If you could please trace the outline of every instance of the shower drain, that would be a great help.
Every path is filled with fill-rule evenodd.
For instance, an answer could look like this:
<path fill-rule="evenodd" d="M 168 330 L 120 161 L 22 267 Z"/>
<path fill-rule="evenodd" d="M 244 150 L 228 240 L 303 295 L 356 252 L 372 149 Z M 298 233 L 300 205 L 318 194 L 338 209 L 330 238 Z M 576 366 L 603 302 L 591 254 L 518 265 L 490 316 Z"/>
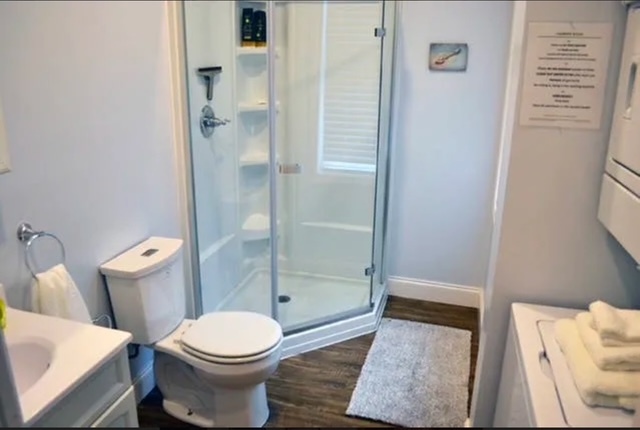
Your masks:
<path fill-rule="evenodd" d="M 278 298 L 278 302 L 281 303 L 287 303 L 291 301 L 291 297 L 287 295 L 279 295 Z"/>

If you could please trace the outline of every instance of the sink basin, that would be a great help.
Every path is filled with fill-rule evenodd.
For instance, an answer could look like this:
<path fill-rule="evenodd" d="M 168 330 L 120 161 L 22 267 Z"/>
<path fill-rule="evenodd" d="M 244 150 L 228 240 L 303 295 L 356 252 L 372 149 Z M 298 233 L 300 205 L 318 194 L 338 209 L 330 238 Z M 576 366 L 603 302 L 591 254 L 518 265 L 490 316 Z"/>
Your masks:
<path fill-rule="evenodd" d="M 3 331 L 18 399 L 21 409 L 24 426 L 36 425 L 38 420 L 53 416 L 56 406 L 61 402 L 105 363 L 118 354 L 132 338 L 131 334 L 124 332 L 55 317 L 48 316 L 7 307 L 7 326 Z M 4 378 L 0 374 L 0 382 Z"/>
<path fill-rule="evenodd" d="M 22 339 L 20 340 L 8 341 L 7 345 L 17 391 L 20 396 L 28 390 L 45 374 L 51 363 L 53 356 L 53 350 L 52 345 L 47 345 L 46 340 L 34 339 Z"/>

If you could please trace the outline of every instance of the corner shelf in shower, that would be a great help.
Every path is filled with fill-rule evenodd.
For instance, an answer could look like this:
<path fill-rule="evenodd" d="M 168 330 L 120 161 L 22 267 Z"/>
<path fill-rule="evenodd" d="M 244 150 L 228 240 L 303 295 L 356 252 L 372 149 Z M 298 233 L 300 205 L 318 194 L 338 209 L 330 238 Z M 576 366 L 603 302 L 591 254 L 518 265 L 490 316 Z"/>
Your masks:
<path fill-rule="evenodd" d="M 242 102 L 238 104 L 238 112 L 241 113 L 267 112 L 269 107 L 267 101 L 263 102 Z M 279 102 L 276 102 L 276 113 L 279 109 Z"/>
<path fill-rule="evenodd" d="M 257 6 L 266 9 L 267 5 L 267 3 L 271 1 L 272 2 L 276 4 L 280 4 L 285 3 L 290 0 L 237 0 L 238 5 Z"/>
<path fill-rule="evenodd" d="M 240 57 L 251 56 L 264 56 L 265 60 L 268 52 L 267 47 L 236 47 L 236 56 Z M 279 59 L 279 49 L 276 49 L 275 53 L 275 57 Z"/>
<path fill-rule="evenodd" d="M 267 215 L 256 213 L 249 216 L 242 225 L 242 237 L 245 242 L 270 239 L 270 219 Z"/>
<path fill-rule="evenodd" d="M 271 99 L 275 101 L 273 108 L 270 112 L 268 69 L 271 58 L 268 52 L 274 48 L 276 61 L 282 62 L 285 51 L 276 45 L 256 47 L 242 46 L 240 26 L 242 9 L 246 7 L 265 11 L 268 1 L 253 1 L 241 0 L 233 9 L 233 17 L 231 37 L 235 45 L 232 52 L 233 68 L 234 104 L 236 144 L 235 160 L 237 167 L 238 193 L 238 209 L 237 238 L 242 244 L 242 255 L 245 261 L 241 268 L 241 272 L 246 275 L 247 270 L 263 265 L 265 257 L 269 252 L 271 237 L 269 187 L 270 160 L 269 135 L 269 117 L 282 113 L 279 98 Z"/>
<path fill-rule="evenodd" d="M 238 3 L 241 4 L 249 4 L 260 5 L 264 7 L 266 7 L 267 1 L 269 0 L 239 0 Z"/>
<path fill-rule="evenodd" d="M 240 166 L 243 167 L 261 166 L 269 164 L 269 156 L 267 152 L 258 152 L 246 154 L 240 157 Z"/>
<path fill-rule="evenodd" d="M 247 55 L 266 55 L 267 53 L 267 48 L 265 47 L 237 47 L 236 50 L 236 55 L 240 56 Z"/>

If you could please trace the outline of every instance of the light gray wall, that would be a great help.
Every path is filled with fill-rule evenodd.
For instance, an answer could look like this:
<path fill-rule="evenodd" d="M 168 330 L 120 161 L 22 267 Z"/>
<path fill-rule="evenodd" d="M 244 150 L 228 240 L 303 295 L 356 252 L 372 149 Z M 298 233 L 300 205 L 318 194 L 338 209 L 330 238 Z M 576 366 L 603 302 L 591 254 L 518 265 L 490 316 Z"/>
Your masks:
<path fill-rule="evenodd" d="M 151 235 L 180 236 L 171 122 L 171 104 L 166 7 L 162 2 L 90 2 L 0 2 L 0 92 L 13 171 L 0 177 L 0 281 L 7 287 L 10 306 L 22 308 L 27 304 L 25 293 L 31 280 L 23 260 L 23 248 L 14 235 L 19 221 L 28 220 L 37 228 L 53 232 L 63 240 L 67 250 L 67 267 L 79 287 L 93 317 L 109 311 L 106 291 L 97 267 L 120 252 Z M 50 252 L 46 263 L 55 263 L 57 249 L 44 244 Z"/>
<path fill-rule="evenodd" d="M 602 127 L 598 130 L 557 129 L 515 126 L 511 139 L 511 149 L 500 233 L 493 276 L 489 278 L 485 303 L 485 320 L 482 331 L 473 410 L 475 426 L 489 426 L 492 422 L 511 303 L 518 301 L 549 305 L 585 308 L 592 300 L 601 299 L 618 306 L 640 306 L 640 277 L 631 258 L 606 231 L 596 218 L 601 178 L 611 122 L 625 21 L 625 11 L 619 2 L 553 2 L 529 1 L 526 7 L 526 21 L 612 22 L 614 28 L 604 103 Z M 518 109 L 522 82 L 520 73 Z"/>
<path fill-rule="evenodd" d="M 398 29 L 399 41 L 395 71 L 395 90 L 398 103 L 393 121 L 394 137 L 391 144 L 393 153 L 390 224 L 389 275 L 416 279 L 482 287 L 485 282 L 492 224 L 493 198 L 497 152 L 512 8 L 512 2 L 478 1 L 455 1 L 439 2 L 407 1 L 402 3 Z M 467 42 L 469 46 L 468 70 L 464 73 L 429 72 L 427 62 L 429 44 L 434 42 Z"/>

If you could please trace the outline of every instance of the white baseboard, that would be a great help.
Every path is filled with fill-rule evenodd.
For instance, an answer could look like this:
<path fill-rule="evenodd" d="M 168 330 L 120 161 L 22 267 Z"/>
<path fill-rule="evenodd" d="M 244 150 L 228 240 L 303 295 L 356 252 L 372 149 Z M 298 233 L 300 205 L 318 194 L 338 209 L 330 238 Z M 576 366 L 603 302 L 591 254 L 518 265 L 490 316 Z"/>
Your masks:
<path fill-rule="evenodd" d="M 150 391 L 152 391 L 155 386 L 154 363 L 152 359 L 140 374 L 135 377 L 132 383 L 134 388 L 136 403 L 139 404 Z"/>
<path fill-rule="evenodd" d="M 390 277 L 388 280 L 389 294 L 395 296 L 426 301 L 469 307 L 481 309 L 482 301 L 482 288 L 466 286 L 398 277 Z"/>

